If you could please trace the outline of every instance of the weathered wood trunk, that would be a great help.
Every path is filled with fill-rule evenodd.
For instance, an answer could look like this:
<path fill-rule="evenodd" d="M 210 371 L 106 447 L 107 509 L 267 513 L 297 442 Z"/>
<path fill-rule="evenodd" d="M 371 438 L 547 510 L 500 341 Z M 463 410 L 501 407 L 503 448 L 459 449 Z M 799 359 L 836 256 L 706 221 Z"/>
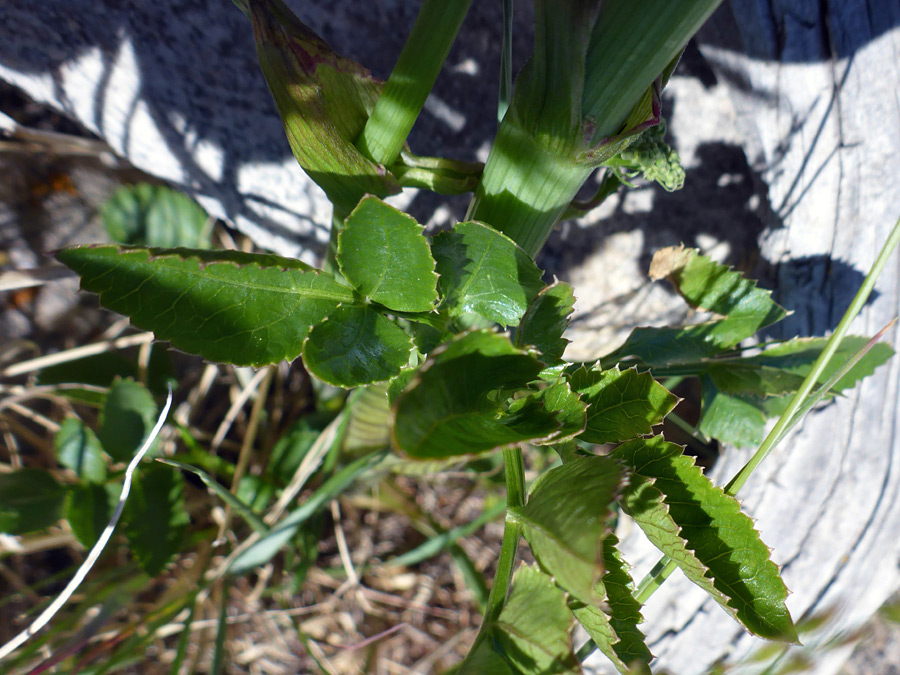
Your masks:
<path fill-rule="evenodd" d="M 826 334 L 836 325 L 900 213 L 900 124 L 898 52 L 900 5 L 896 0 L 823 2 L 816 0 L 731 0 L 700 33 L 701 51 L 730 89 L 737 116 L 736 125 L 749 161 L 767 185 L 770 210 L 760 245 L 762 255 L 777 268 L 777 300 L 795 313 L 779 326 L 779 337 Z M 900 585 L 900 439 L 897 434 L 899 365 L 896 358 L 846 397 L 815 412 L 777 448 L 739 495 L 779 564 L 792 595 L 787 601 L 795 620 L 831 615 L 823 628 L 800 636 L 807 648 L 791 648 L 786 657 L 810 658 L 809 673 L 836 673 L 851 647 L 824 647 L 831 639 L 858 629 Z M 742 632 L 718 607 L 681 579 L 672 579 L 651 600 L 644 615 L 659 665 L 679 675 L 705 672 L 719 658 L 740 666 L 736 672 L 761 672 L 772 660 L 751 667 L 745 659 L 764 644 Z M 895 257 L 877 284 L 877 294 L 854 325 L 854 333 L 872 335 L 893 319 L 900 309 L 900 265 Z M 712 479 L 723 484 L 742 466 L 751 453 L 728 450 L 712 471 Z M 897 349 L 896 330 L 887 337 Z"/>

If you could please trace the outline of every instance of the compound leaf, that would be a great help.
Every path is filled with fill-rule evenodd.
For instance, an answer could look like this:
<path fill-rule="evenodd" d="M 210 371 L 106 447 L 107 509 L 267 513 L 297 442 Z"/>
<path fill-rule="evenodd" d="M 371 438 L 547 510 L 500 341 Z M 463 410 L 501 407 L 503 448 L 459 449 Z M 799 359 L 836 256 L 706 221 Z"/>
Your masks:
<path fill-rule="evenodd" d="M 521 523 L 524 535 L 543 570 L 552 576 L 558 584 L 585 604 L 598 605 L 602 599 L 596 586 L 604 570 L 602 555 L 605 537 L 609 535 L 615 511 L 613 505 L 624 479 L 621 466 L 607 457 L 595 456 L 579 456 L 543 474 L 533 483 L 526 506 L 516 514 Z"/>
<path fill-rule="evenodd" d="M 214 252 L 186 249 L 149 249 L 108 246 L 84 246 L 61 250 L 56 255 L 59 260 L 82 276 L 82 288 L 99 294 L 104 306 L 129 316 L 135 325 L 155 332 L 158 338 L 170 341 L 177 348 L 200 355 L 209 360 L 257 366 L 294 358 L 299 355 L 309 328 L 332 312 L 339 304 L 354 302 L 353 291 L 337 282 L 331 277 L 298 261 L 267 254 L 250 254 L 233 251 Z"/>
<path fill-rule="evenodd" d="M 678 399 L 661 385 L 647 372 L 639 373 L 634 367 L 621 372 L 617 366 L 604 371 L 595 366 L 591 368 L 582 367 L 571 374 L 569 381 L 573 389 L 588 406 L 586 428 L 581 437 L 585 441 L 598 444 L 625 440 L 650 433 L 652 426 L 660 423 L 676 404 Z"/>
<path fill-rule="evenodd" d="M 681 448 L 658 437 L 632 441 L 616 448 L 610 455 L 622 461 L 633 470 L 630 484 L 624 490 L 623 507 L 642 529 L 653 544 L 678 564 L 688 578 L 705 590 L 749 631 L 764 638 L 797 642 L 797 635 L 785 603 L 787 592 L 776 565 L 769 559 L 769 551 L 755 530 L 751 519 L 741 511 L 737 501 L 707 479 L 691 457 L 683 455 Z"/>
<path fill-rule="evenodd" d="M 532 301 L 522 319 L 516 334 L 516 345 L 520 347 L 533 346 L 540 351 L 544 362 L 551 365 L 560 362 L 569 341 L 563 337 L 573 311 L 575 299 L 573 289 L 568 283 L 556 281 L 554 283 L 543 288 Z"/>
<path fill-rule="evenodd" d="M 132 550 L 145 572 L 151 576 L 157 575 L 180 549 L 189 521 L 183 498 L 183 480 L 181 474 L 166 467 L 154 463 L 143 467 L 135 479 L 124 513 L 126 537 Z"/>
<path fill-rule="evenodd" d="M 423 233 L 424 228 L 410 216 L 374 197 L 368 196 L 361 201 L 347 219 L 344 229 L 339 233 L 337 257 L 341 271 L 362 296 L 395 311 L 414 312 L 426 312 L 432 310 L 437 299 L 437 276 L 435 272 L 435 263 Z"/>
<path fill-rule="evenodd" d="M 105 481 L 107 473 L 106 466 L 107 461 L 100 442 L 94 432 L 89 428 L 77 417 L 69 417 L 63 421 L 54 441 L 57 458 L 60 464 L 74 471 L 80 480 L 95 483 L 101 483 Z"/>
<path fill-rule="evenodd" d="M 555 416 L 537 396 L 508 410 L 505 402 L 511 391 L 520 390 L 537 377 L 543 366 L 535 357 L 513 346 L 505 335 L 484 331 L 475 331 L 466 334 L 434 351 L 403 392 L 393 402 L 395 415 L 394 440 L 396 447 L 416 459 L 433 459 L 481 452 L 522 441 L 545 438 L 558 431 L 560 424 Z"/>
<path fill-rule="evenodd" d="M 408 363 L 413 341 L 401 328 L 369 306 L 343 305 L 336 309 L 325 319 L 311 329 L 303 349 L 303 359 L 308 370 L 327 383 L 344 387 L 349 387 L 387 380 L 399 373 L 402 367 Z"/>
<path fill-rule="evenodd" d="M 606 600 L 605 611 L 593 606 L 586 606 L 573 609 L 573 613 L 602 653 L 608 657 L 622 675 L 650 672 L 648 665 L 653 656 L 646 645 L 644 635 L 637 626 L 644 621 L 640 613 L 641 605 L 635 599 L 633 581 L 617 549 L 618 540 L 612 533 L 604 540 L 603 559 L 606 571 L 602 578 L 601 587 L 605 590 Z"/>
<path fill-rule="evenodd" d="M 0 473 L 0 533 L 16 535 L 43 529 L 57 522 L 59 518 L 66 492 L 65 487 L 55 480 L 50 473 L 42 469 L 24 468 L 8 473 Z"/>
<path fill-rule="evenodd" d="M 678 291 L 691 306 L 712 312 L 724 318 L 711 324 L 708 339 L 721 348 L 732 347 L 762 328 L 778 321 L 786 316 L 787 312 L 771 299 L 771 292 L 758 288 L 755 281 L 745 278 L 738 272 L 699 253 L 696 249 L 686 249 L 682 246 L 664 248 L 656 253 L 651 263 L 650 276 L 654 280 L 668 278 Z"/>
<path fill-rule="evenodd" d="M 473 314 L 505 326 L 517 325 L 531 302 L 544 285 L 541 279 L 541 272 L 525 251 L 506 235 L 480 222 L 460 222 L 452 231 L 439 233 L 434 239 L 432 250 L 440 277 L 438 286 L 442 299 L 441 308 L 455 318 Z"/>

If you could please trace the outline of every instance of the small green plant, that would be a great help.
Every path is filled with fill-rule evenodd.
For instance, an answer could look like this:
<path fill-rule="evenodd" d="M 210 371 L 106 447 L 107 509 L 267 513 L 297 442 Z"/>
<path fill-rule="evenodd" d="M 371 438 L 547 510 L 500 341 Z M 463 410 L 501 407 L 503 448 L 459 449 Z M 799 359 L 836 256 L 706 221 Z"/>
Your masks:
<path fill-rule="evenodd" d="M 847 390 L 891 355 L 890 347 L 847 334 L 759 345 L 749 356 L 744 342 L 787 315 L 757 283 L 691 249 L 668 248 L 655 255 L 650 275 L 669 280 L 690 306 L 709 313 L 708 320 L 690 326 L 636 329 L 619 349 L 590 364 L 565 361 L 565 333 L 574 303 L 573 288 L 562 282 L 545 283 L 534 259 L 556 222 L 571 210 L 576 193 L 596 168 L 605 171 L 594 205 L 638 173 L 676 190 L 684 179 L 676 155 L 662 142 L 659 96 L 687 41 L 719 1 L 685 2 L 536 2 L 535 54 L 518 78 L 486 165 L 415 156 L 403 146 L 469 6 L 469 1 L 426 0 L 388 83 L 376 82 L 361 65 L 335 54 L 278 0 L 255 0 L 240 4 L 253 23 L 260 61 L 298 162 L 334 203 L 332 242 L 323 270 L 277 255 L 181 248 L 82 246 L 56 253 L 103 303 L 177 348 L 217 362 L 256 367 L 301 358 L 307 370 L 324 383 L 355 390 L 337 422 L 345 428 L 362 414 L 389 432 L 387 441 L 326 463 L 321 484 L 306 501 L 276 522 L 263 522 L 246 500 L 221 488 L 197 462 L 167 461 L 200 477 L 254 530 L 230 555 L 220 574 L 251 574 L 297 537 L 303 524 L 356 479 L 401 457 L 437 467 L 502 453 L 507 488 L 505 529 L 481 629 L 456 673 L 576 673 L 592 648 L 599 648 L 621 672 L 648 671 L 652 656 L 639 629 L 641 605 L 673 569 L 679 568 L 750 632 L 775 641 L 797 642 L 797 633 L 784 601 L 788 593 L 768 550 L 734 496 L 745 476 L 724 487 L 713 485 L 684 449 L 658 434 L 678 400 L 660 381 L 697 377 L 704 391 L 697 433 L 735 445 L 759 445 L 769 418 L 781 420 L 754 460 L 759 461 L 813 401 Z M 409 215 L 382 201 L 404 186 L 474 194 L 467 220 L 432 237 Z M 651 575 L 636 588 L 616 547 L 615 524 L 620 514 L 628 514 L 665 556 Z M 84 440 L 77 451 L 61 452 L 60 462 L 81 458 L 78 490 L 91 490 L 100 505 L 105 471 L 98 442 Z M 525 481 L 522 447 L 544 447 L 556 457 L 530 486 Z M 538 564 L 516 567 L 517 548 L 524 537 Z M 576 651 L 570 635 L 576 621 L 586 629 L 592 642 Z M 338 446 L 325 433 L 310 454 L 322 459 Z M 176 480 L 170 468 L 156 465 L 143 479 Z M 103 450 L 121 460 L 135 442 L 114 449 L 103 440 Z M 83 516 L 88 535 L 103 517 Z"/>

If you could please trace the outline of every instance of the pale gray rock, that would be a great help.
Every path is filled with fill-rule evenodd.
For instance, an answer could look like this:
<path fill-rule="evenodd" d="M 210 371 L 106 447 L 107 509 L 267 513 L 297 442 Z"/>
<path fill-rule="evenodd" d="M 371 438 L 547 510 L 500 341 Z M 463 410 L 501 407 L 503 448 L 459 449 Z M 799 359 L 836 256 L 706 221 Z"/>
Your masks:
<path fill-rule="evenodd" d="M 34 100 L 52 106 L 79 122 L 137 167 L 195 196 L 211 213 L 232 223 L 267 248 L 313 261 L 324 249 L 330 224 L 330 206 L 321 191 L 302 173 L 292 156 L 257 62 L 250 21 L 228 0 L 145 2 L 138 0 L 7 0 L 0 9 L 0 78 L 25 91 Z M 496 75 L 499 65 L 499 3 L 475 3 L 427 107 L 409 140 L 417 153 L 430 154 L 451 147 L 460 159 L 471 159 L 486 148 L 496 126 Z M 296 14 L 342 53 L 358 60 L 383 79 L 387 77 L 414 19 L 419 3 L 400 0 L 366 3 L 345 0 L 314 2 L 292 1 Z M 519 66 L 527 56 L 530 16 L 527 10 L 517 12 L 522 27 L 515 47 Z M 425 195 L 406 195 L 417 215 L 432 213 L 439 202 Z M 458 212 L 465 205 L 457 199 L 453 208 Z"/>

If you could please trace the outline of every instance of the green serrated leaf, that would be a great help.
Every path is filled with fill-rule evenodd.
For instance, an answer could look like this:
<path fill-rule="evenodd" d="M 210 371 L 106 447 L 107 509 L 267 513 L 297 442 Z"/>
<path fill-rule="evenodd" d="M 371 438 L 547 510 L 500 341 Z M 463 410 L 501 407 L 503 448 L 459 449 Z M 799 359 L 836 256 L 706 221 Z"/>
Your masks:
<path fill-rule="evenodd" d="M 597 583 L 604 571 L 602 556 L 604 538 L 611 532 L 611 524 L 615 514 L 615 501 L 624 478 L 620 465 L 606 457 L 591 456 L 575 458 L 541 475 L 533 484 L 525 507 L 515 515 L 522 525 L 523 533 L 542 569 L 554 578 L 561 587 L 586 604 L 598 605 L 602 599 L 597 589 Z"/>
<path fill-rule="evenodd" d="M 706 367 L 706 374 L 719 391 L 731 395 L 750 395 L 762 397 L 782 395 L 796 391 L 803 382 L 803 377 L 785 370 L 753 362 L 748 359 L 732 359 L 714 363 Z"/>
<path fill-rule="evenodd" d="M 65 505 L 65 517 L 78 541 L 88 549 L 92 547 L 111 519 L 118 500 L 121 488 L 120 484 L 80 484 L 70 488 Z"/>
<path fill-rule="evenodd" d="M 534 439 L 533 443 L 542 444 L 558 443 L 575 437 L 585 431 L 587 406 L 571 388 L 570 384 L 564 380 L 560 380 L 538 392 L 513 403 L 510 407 L 511 412 L 517 408 L 516 404 L 530 397 L 540 401 L 544 409 L 554 414 L 560 427 L 548 437 L 544 439 Z"/>
<path fill-rule="evenodd" d="M 806 376 L 827 342 L 828 338 L 795 338 L 767 348 L 760 354 L 741 360 L 752 365 L 775 368 L 801 378 Z M 853 388 L 859 381 L 872 374 L 876 368 L 886 362 L 894 353 L 893 347 L 885 343 L 877 343 L 860 360 L 854 367 L 835 384 L 833 391 L 838 392 Z M 861 336 L 847 336 L 841 342 L 838 349 L 819 379 L 819 383 L 825 383 L 840 367 L 844 362 L 862 349 L 868 343 L 868 338 Z"/>
<path fill-rule="evenodd" d="M 136 477 L 124 511 L 125 533 L 130 547 L 145 572 L 151 576 L 157 575 L 180 549 L 190 519 L 184 505 L 183 494 L 183 480 L 181 474 L 158 464 L 150 464 L 142 468 Z"/>
<path fill-rule="evenodd" d="M 80 480 L 95 483 L 101 483 L 105 481 L 107 473 L 106 458 L 99 440 L 92 430 L 84 425 L 80 418 L 70 417 L 63 421 L 55 438 L 54 444 L 58 461 L 64 466 L 74 471 Z"/>
<path fill-rule="evenodd" d="M 707 338 L 723 349 L 732 347 L 762 328 L 778 321 L 786 316 L 787 312 L 771 299 L 771 292 L 758 288 L 755 281 L 745 278 L 739 273 L 702 255 L 695 249 L 688 249 L 681 246 L 662 249 L 655 254 L 650 269 L 650 277 L 655 280 L 667 278 L 691 306 L 709 311 L 724 317 L 711 325 Z"/>
<path fill-rule="evenodd" d="M 345 228 L 339 233 L 337 257 L 342 273 L 363 297 L 378 303 L 391 310 L 407 312 L 427 312 L 432 310 L 437 300 L 437 276 L 435 272 L 435 263 L 424 235 L 424 228 L 410 216 L 374 197 L 369 196 L 363 199 L 346 220 Z"/>
<path fill-rule="evenodd" d="M 606 606 L 603 610 L 590 606 L 573 609 L 573 613 L 602 653 L 607 656 L 619 671 L 625 675 L 650 672 L 649 664 L 653 657 L 646 645 L 644 635 L 637 626 L 644 621 L 640 613 L 641 605 L 634 598 L 634 585 L 628 570 L 617 549 L 618 540 L 613 533 L 604 540 L 603 559 L 606 571 L 602 578 L 601 586 L 605 590 Z"/>
<path fill-rule="evenodd" d="M 714 324 L 700 324 L 680 328 L 666 327 L 638 327 L 633 330 L 623 345 L 600 360 L 600 365 L 605 369 L 625 361 L 653 367 L 663 367 L 686 363 L 693 363 L 712 356 L 721 350 L 708 338 Z"/>
<path fill-rule="evenodd" d="M 121 187 L 101 206 L 100 211 L 105 226 L 112 240 L 121 244 L 144 246 L 167 247 L 210 248 L 208 227 L 209 216 L 199 204 L 184 194 L 166 186 L 141 183 L 135 185 Z"/>
<path fill-rule="evenodd" d="M 106 399 L 101 415 L 101 425 L 98 435 L 104 449 L 115 461 L 129 462 L 156 422 L 157 408 L 152 395 L 144 386 L 131 380 L 119 380 L 112 385 Z"/>
<path fill-rule="evenodd" d="M 402 367 L 408 363 L 410 352 L 413 346 L 411 338 L 396 324 L 368 306 L 342 305 L 334 310 L 327 318 L 311 329 L 303 348 L 303 360 L 308 370 L 327 383 L 343 387 L 350 387 L 387 380 L 399 373 Z"/>
<path fill-rule="evenodd" d="M 720 391 L 710 377 L 705 376 L 701 378 L 703 390 L 701 416 L 697 427 L 706 435 L 737 447 L 757 446 L 762 440 L 765 429 L 766 414 L 763 407 L 756 401 L 749 397 L 732 396 Z"/>
<path fill-rule="evenodd" d="M 750 518 L 742 513 L 738 502 L 707 479 L 691 457 L 684 455 L 681 448 L 658 437 L 632 441 L 619 447 L 610 454 L 633 469 L 631 484 L 625 488 L 622 505 L 656 547 L 677 563 L 688 578 L 705 590 L 749 631 L 764 638 L 797 642 L 797 635 L 785 603 L 787 591 L 776 566 L 769 558 L 769 551 L 755 530 Z"/>
<path fill-rule="evenodd" d="M 545 437 L 557 431 L 559 424 L 554 414 L 546 410 L 538 400 L 532 399 L 512 412 L 503 409 L 509 392 L 522 388 L 536 377 L 543 366 L 536 358 L 514 347 L 506 336 L 486 331 L 476 331 L 464 335 L 436 350 L 417 372 L 411 383 L 394 403 L 395 418 L 394 445 L 414 459 L 433 459 L 482 452 L 513 443 Z"/>
<path fill-rule="evenodd" d="M 135 325 L 155 332 L 159 339 L 168 340 L 177 348 L 200 355 L 209 360 L 256 366 L 294 359 L 299 355 L 309 328 L 332 312 L 341 303 L 352 303 L 354 298 L 352 290 L 336 282 L 333 278 L 298 261 L 271 255 L 223 251 L 212 252 L 187 249 L 139 249 L 104 246 L 85 246 L 58 251 L 57 258 L 82 276 L 82 288 L 99 294 L 103 305 L 130 317 Z"/>
<path fill-rule="evenodd" d="M 50 473 L 40 469 L 24 468 L 8 473 L 0 473 L 0 533 L 16 535 L 43 529 L 58 522 L 66 492 L 66 488 L 54 479 Z"/>
<path fill-rule="evenodd" d="M 569 376 L 569 381 L 573 389 L 588 406 L 586 428 L 581 437 L 584 441 L 597 444 L 621 441 L 650 433 L 653 425 L 659 424 L 674 407 L 678 399 L 661 385 L 647 372 L 640 373 L 634 368 L 622 371 L 615 367 L 605 371 L 595 366 L 591 368 L 581 367 Z"/>
<path fill-rule="evenodd" d="M 441 308 L 455 318 L 473 314 L 504 326 L 517 325 L 527 310 L 529 305 L 543 286 L 540 271 L 525 251 L 505 235 L 487 225 L 477 222 L 458 223 L 452 231 L 440 233 L 434 239 L 432 250 L 440 277 L 439 290 L 442 299 Z"/>
<path fill-rule="evenodd" d="M 514 672 L 526 675 L 545 675 L 561 673 L 581 673 L 581 669 L 573 651 L 571 635 L 573 616 L 567 605 L 564 593 L 554 584 L 552 579 L 536 567 L 523 565 L 515 574 L 510 595 L 492 629 L 492 635 L 497 649 L 513 666 Z"/>
<path fill-rule="evenodd" d="M 564 282 L 555 281 L 554 283 L 543 288 L 530 304 L 516 333 L 516 345 L 520 347 L 533 346 L 541 352 L 543 362 L 550 364 L 559 363 L 569 341 L 562 336 L 568 326 L 570 317 L 573 311 L 575 299 L 573 288 Z"/>

